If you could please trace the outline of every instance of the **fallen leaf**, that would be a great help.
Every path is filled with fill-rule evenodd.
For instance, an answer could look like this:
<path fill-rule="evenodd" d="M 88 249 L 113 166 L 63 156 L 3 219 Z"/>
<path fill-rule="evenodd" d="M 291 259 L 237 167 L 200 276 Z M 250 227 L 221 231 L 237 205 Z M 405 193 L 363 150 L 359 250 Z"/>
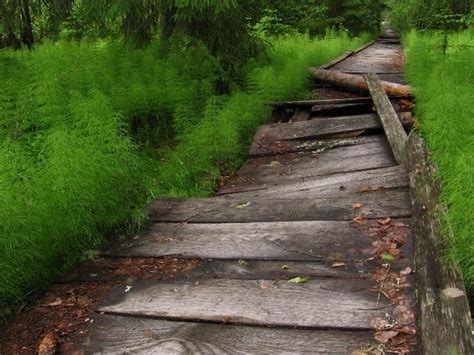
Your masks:
<path fill-rule="evenodd" d="M 251 202 L 247 202 L 245 203 L 235 203 L 230 206 L 231 207 L 239 209 L 245 208 L 250 206 L 251 204 Z"/>
<path fill-rule="evenodd" d="M 282 164 L 278 161 L 272 161 L 269 165 L 270 167 L 277 168 L 281 167 Z"/>
<path fill-rule="evenodd" d="M 415 318 L 414 314 L 410 309 L 409 307 L 402 305 L 400 305 L 394 308 L 393 314 L 396 320 L 402 325 L 409 325 L 415 322 Z"/>
<path fill-rule="evenodd" d="M 377 221 L 379 224 L 384 226 L 390 224 L 391 222 L 391 218 L 384 218 L 386 219 L 381 219 Z"/>
<path fill-rule="evenodd" d="M 353 203 L 352 206 L 353 209 L 358 209 L 362 208 L 363 205 L 360 203 Z"/>
<path fill-rule="evenodd" d="M 310 278 L 305 276 L 303 277 L 296 277 L 289 280 L 288 281 L 288 282 L 293 283 L 298 283 L 298 284 L 302 283 L 306 283 L 310 281 Z"/>
<path fill-rule="evenodd" d="M 365 193 L 370 191 L 370 188 L 368 186 L 364 186 L 366 187 L 362 187 L 361 189 L 357 190 L 362 193 Z"/>
<path fill-rule="evenodd" d="M 63 300 L 62 300 L 59 298 L 58 297 L 55 301 L 44 305 L 45 306 L 49 307 L 53 307 L 58 306 L 63 304 Z"/>
<path fill-rule="evenodd" d="M 457 288 L 447 288 L 442 291 L 445 296 L 452 298 L 456 298 L 465 296 L 465 293 L 461 290 Z"/>
<path fill-rule="evenodd" d="M 37 354 L 40 355 L 52 355 L 56 353 L 57 351 L 58 344 L 58 340 L 55 334 L 51 332 L 49 332 L 42 338 L 37 348 Z"/>
<path fill-rule="evenodd" d="M 374 329 L 379 330 L 383 330 L 390 329 L 391 327 L 390 323 L 386 320 L 382 318 L 373 318 L 370 324 Z"/>
<path fill-rule="evenodd" d="M 379 341 L 380 343 L 385 344 L 390 340 L 399 334 L 397 331 L 389 330 L 387 331 L 381 331 L 376 333 L 375 336 L 375 340 Z"/>
<path fill-rule="evenodd" d="M 287 265 L 283 265 L 282 264 L 281 269 L 287 271 L 285 270 L 289 270 L 289 266 Z"/>
<path fill-rule="evenodd" d="M 346 263 L 341 262 L 338 262 L 334 263 L 329 267 L 333 268 L 337 268 L 346 266 Z"/>
<path fill-rule="evenodd" d="M 363 216 L 360 215 L 356 217 L 351 220 L 359 225 L 361 225 L 365 224 L 365 220 L 364 220 Z"/>

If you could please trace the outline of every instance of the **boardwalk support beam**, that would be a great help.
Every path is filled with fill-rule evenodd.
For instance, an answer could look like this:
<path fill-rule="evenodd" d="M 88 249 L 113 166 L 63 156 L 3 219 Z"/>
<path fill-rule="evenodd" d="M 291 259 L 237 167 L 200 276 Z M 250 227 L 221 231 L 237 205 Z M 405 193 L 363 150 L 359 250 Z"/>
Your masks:
<path fill-rule="evenodd" d="M 471 315 L 461 272 L 458 266 L 451 260 L 446 257 L 446 242 L 452 238 L 450 229 L 445 227 L 446 219 L 445 210 L 439 201 L 441 188 L 436 172 L 436 168 L 429 163 L 428 151 L 425 142 L 417 133 L 410 135 L 407 146 L 408 157 L 407 162 L 410 178 L 413 213 L 412 225 L 415 244 L 415 262 L 418 281 L 419 317 L 423 354 L 474 354 L 472 332 Z"/>
<path fill-rule="evenodd" d="M 373 99 L 374 104 L 383 126 L 395 158 L 399 164 L 404 164 L 406 159 L 405 148 L 407 139 L 407 135 L 388 97 L 383 88 L 381 83 L 376 74 L 371 73 L 364 76 L 365 79 Z"/>

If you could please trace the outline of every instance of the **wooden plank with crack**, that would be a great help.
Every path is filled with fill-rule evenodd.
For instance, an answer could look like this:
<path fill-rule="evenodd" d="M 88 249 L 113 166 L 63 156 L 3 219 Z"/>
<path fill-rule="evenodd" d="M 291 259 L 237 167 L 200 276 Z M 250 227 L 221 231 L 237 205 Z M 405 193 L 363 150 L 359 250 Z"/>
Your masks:
<path fill-rule="evenodd" d="M 388 97 L 383 88 L 381 83 L 376 74 L 367 74 L 369 75 L 364 75 L 364 77 L 371 93 L 378 115 L 381 121 L 395 158 L 400 165 L 406 162 L 406 154 L 405 152 L 407 139 L 407 135 Z"/>
<path fill-rule="evenodd" d="M 231 223 L 211 224 L 195 224 L 191 223 L 175 224 L 158 223 L 154 224 L 131 240 L 126 240 L 108 251 L 106 255 L 116 257 L 149 257 L 176 256 L 188 258 L 211 259 L 307 261 L 326 261 L 330 260 L 348 262 L 367 259 L 373 255 L 373 238 L 369 237 L 368 227 L 374 223 L 368 223 L 363 227 L 356 228 L 346 221 L 302 221 L 298 222 Z M 393 227 L 393 233 L 395 231 L 409 235 L 409 228 L 405 221 L 401 219 L 399 227 Z"/>
<path fill-rule="evenodd" d="M 409 217 L 411 213 L 409 196 L 406 188 L 391 189 L 372 191 L 361 194 L 354 194 L 335 197 L 309 198 L 311 197 L 277 198 L 262 200 L 256 199 L 232 202 L 222 196 L 207 198 L 157 198 L 147 206 L 146 211 L 153 222 L 179 223 L 183 222 L 204 223 L 231 223 L 260 222 L 333 220 L 338 221 L 349 221 L 362 213 L 351 206 L 356 202 L 361 203 L 367 211 L 367 219 L 374 219 L 388 217 L 396 218 L 401 217 Z"/>
<path fill-rule="evenodd" d="M 447 257 L 447 244 L 453 237 L 450 228 L 446 228 L 447 219 L 446 210 L 440 201 L 441 185 L 437 175 L 437 170 L 429 161 L 428 150 L 424 141 L 416 132 L 408 138 L 407 161 L 410 178 L 412 204 L 414 216 L 412 225 L 415 243 L 415 261 L 418 278 L 419 319 L 423 352 L 427 354 L 474 354 L 474 349 L 472 331 L 472 321 L 462 275 L 458 265 L 451 259 Z"/>
<path fill-rule="evenodd" d="M 191 280 L 179 280 L 175 282 L 140 282 L 124 293 L 125 286 L 119 286 L 112 293 L 109 302 L 96 308 L 96 311 L 110 314 L 159 318 L 171 320 L 196 321 L 249 325 L 289 327 L 322 328 L 353 330 L 372 330 L 372 320 L 377 317 L 384 318 L 386 313 L 390 313 L 393 308 L 386 299 L 377 300 L 377 283 L 370 280 L 315 279 L 303 284 L 271 280 L 244 280 L 218 279 L 197 281 Z"/>
<path fill-rule="evenodd" d="M 365 115 L 342 116 L 338 117 L 322 118 L 306 121 L 264 125 L 259 127 L 256 133 L 254 140 L 257 144 L 260 142 L 271 142 L 283 140 L 323 137 L 337 134 L 370 129 L 379 129 L 382 127 L 378 119 L 376 114 L 363 114 Z"/>
<path fill-rule="evenodd" d="M 83 348 L 86 353 L 117 354 L 128 353 L 153 354 L 279 354 L 301 354 L 332 353 L 349 354 L 355 351 L 367 349 L 374 343 L 372 331 L 343 331 L 265 328 L 219 324 L 194 323 L 190 322 L 175 322 L 163 320 L 143 319 L 110 315 L 95 315 L 91 332 L 91 339 L 85 343 Z"/>

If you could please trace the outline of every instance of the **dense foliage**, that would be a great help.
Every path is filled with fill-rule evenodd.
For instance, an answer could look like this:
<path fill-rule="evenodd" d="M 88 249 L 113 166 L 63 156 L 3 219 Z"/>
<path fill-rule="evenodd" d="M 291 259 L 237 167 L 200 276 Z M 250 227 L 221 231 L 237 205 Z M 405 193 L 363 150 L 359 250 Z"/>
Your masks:
<path fill-rule="evenodd" d="M 162 42 L 156 39 L 143 49 L 125 45 L 119 40 L 110 39 L 76 42 L 46 42 L 31 51 L 0 50 L 0 222 L 0 310 L 31 291 L 42 287 L 99 244 L 105 234 L 113 232 L 118 228 L 134 228 L 140 225 L 142 216 L 139 210 L 148 199 L 156 195 L 203 195 L 212 191 L 221 169 L 233 167 L 244 157 L 248 143 L 257 125 L 269 115 L 268 101 L 293 98 L 305 92 L 307 67 L 327 61 L 348 49 L 358 46 L 367 38 L 352 39 L 345 35 L 332 35 L 322 40 L 312 40 L 304 35 L 273 39 L 265 57 L 258 57 L 246 64 L 246 80 L 233 95 L 220 95 L 218 87 L 224 71 L 218 58 L 211 53 L 203 42 L 189 39 L 186 46 L 176 47 L 167 56 L 162 56 Z"/>
<path fill-rule="evenodd" d="M 473 24 L 473 4 L 471 0 L 389 0 L 388 2 L 392 11 L 390 15 L 393 25 L 398 31 L 403 32 L 411 29 L 424 30 L 442 30 L 446 31 L 463 29 Z"/>
<path fill-rule="evenodd" d="M 449 35 L 449 46 L 445 54 L 443 50 L 444 35 L 431 33 L 423 34 L 411 33 L 406 38 L 408 60 L 407 67 L 408 79 L 415 88 L 417 117 L 421 125 L 421 130 L 429 145 L 434 161 L 438 164 L 443 187 L 444 199 L 449 208 L 449 221 L 453 229 L 455 238 L 452 242 L 453 254 L 460 263 L 463 269 L 467 286 L 474 292 L 474 164 L 474 108 L 473 104 L 474 94 L 474 32 L 471 30 Z"/>

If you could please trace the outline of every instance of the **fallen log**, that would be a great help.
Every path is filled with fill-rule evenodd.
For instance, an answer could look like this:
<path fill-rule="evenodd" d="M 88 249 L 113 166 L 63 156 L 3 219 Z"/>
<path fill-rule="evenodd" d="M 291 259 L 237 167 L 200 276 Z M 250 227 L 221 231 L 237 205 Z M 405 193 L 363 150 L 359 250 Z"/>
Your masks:
<path fill-rule="evenodd" d="M 340 71 L 315 68 L 310 68 L 309 70 L 312 78 L 337 86 L 355 90 L 368 92 L 369 89 L 367 84 L 362 76 L 344 73 Z M 388 96 L 411 96 L 411 87 L 407 85 L 398 84 L 386 81 L 382 81 L 381 84 Z"/>

